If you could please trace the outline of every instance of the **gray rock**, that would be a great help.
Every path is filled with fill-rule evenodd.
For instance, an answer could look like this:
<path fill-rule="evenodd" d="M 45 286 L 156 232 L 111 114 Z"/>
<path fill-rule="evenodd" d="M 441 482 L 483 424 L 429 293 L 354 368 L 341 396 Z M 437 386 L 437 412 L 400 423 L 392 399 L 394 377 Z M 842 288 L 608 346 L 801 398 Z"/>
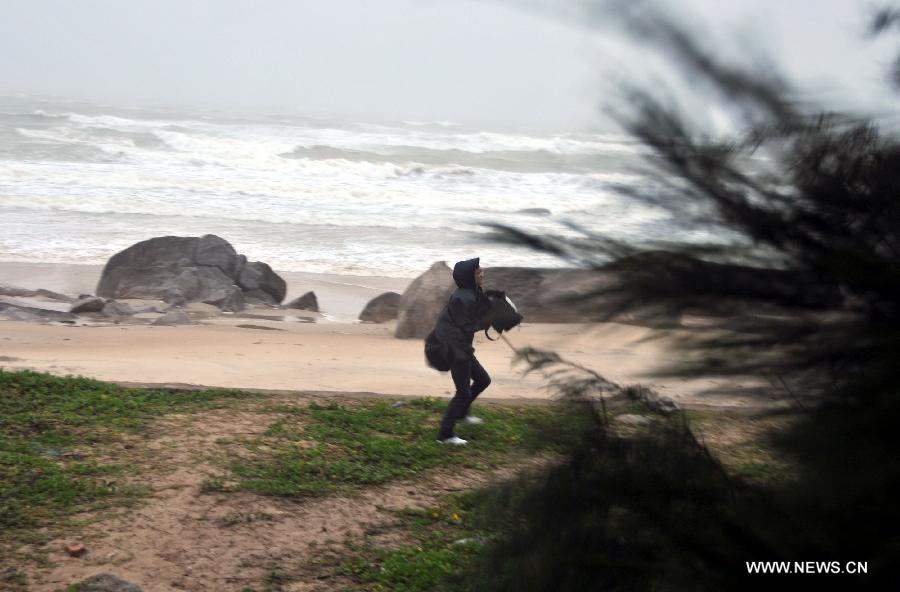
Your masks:
<path fill-rule="evenodd" d="M 248 290 L 243 292 L 244 299 L 247 304 L 264 305 L 274 308 L 281 307 L 281 305 L 273 302 L 273 298 L 265 292 L 261 290 Z"/>
<path fill-rule="evenodd" d="M 616 275 L 602 271 L 573 269 L 551 269 L 512 267 L 485 267 L 484 288 L 505 291 L 527 322 L 563 323 L 611 320 L 610 308 L 602 306 L 602 294 L 615 288 L 617 281 Z M 450 268 L 443 262 L 439 262 L 413 281 L 404 293 L 401 299 L 398 324 L 395 336 L 399 338 L 424 338 L 432 329 L 439 313 L 455 288 Z"/>
<path fill-rule="evenodd" d="M 228 242 L 214 234 L 200 237 L 159 237 L 140 242 L 116 254 L 106 263 L 96 293 L 107 298 L 159 299 L 171 304 L 182 305 L 189 302 L 207 302 L 231 312 L 242 311 L 245 299 L 255 298 L 267 303 L 279 304 L 286 294 L 286 283 L 269 266 L 262 262 L 247 263 L 246 257 L 237 254 Z"/>
<path fill-rule="evenodd" d="M 240 324 L 236 327 L 240 328 L 260 330 L 279 331 L 284 331 L 284 329 L 269 326 L 252 324 Z"/>
<path fill-rule="evenodd" d="M 162 316 L 154 321 L 152 325 L 158 325 L 167 326 L 176 325 L 195 324 L 186 312 L 180 309 L 171 309 Z"/>
<path fill-rule="evenodd" d="M 403 407 L 407 405 L 406 401 L 401 400 L 396 402 L 391 405 L 392 408 L 398 408 Z"/>
<path fill-rule="evenodd" d="M 74 314 L 85 313 L 92 313 L 101 312 L 106 304 L 105 299 L 93 296 L 86 296 L 88 297 L 77 300 L 70 308 L 70 312 Z"/>
<path fill-rule="evenodd" d="M 290 302 L 287 306 L 287 308 L 306 310 L 314 312 L 319 312 L 319 308 L 317 298 L 314 292 L 310 291 Z"/>
<path fill-rule="evenodd" d="M 367 322 L 380 323 L 386 322 L 398 318 L 400 303 L 402 296 L 395 292 L 386 292 L 369 301 L 359 316 L 359 320 Z"/>
<path fill-rule="evenodd" d="M 0 285 L 0 296 L 21 297 L 25 297 L 34 295 L 34 291 L 26 289 L 13 286 Z"/>
<path fill-rule="evenodd" d="M 595 270 L 526 268 L 520 267 L 487 267 L 485 269 L 484 288 L 505 291 L 525 318 L 525 322 L 550 323 L 591 322 L 609 320 L 610 312 L 603 304 L 603 294 L 615 289 L 619 279 L 613 274 Z"/>
<path fill-rule="evenodd" d="M 234 285 L 217 290 L 211 294 L 202 302 L 216 306 L 223 311 L 232 312 L 237 312 L 245 309 L 245 303 L 244 294 L 238 286 Z"/>
<path fill-rule="evenodd" d="M 415 279 L 404 292 L 399 305 L 398 322 L 395 332 L 395 337 L 403 339 L 412 338 L 424 338 L 432 329 L 438 315 L 456 286 L 452 278 L 452 272 L 445 262 L 441 261 L 433 264 L 426 272 Z"/>
<path fill-rule="evenodd" d="M 73 322 L 79 318 L 71 313 L 52 310 L 29 307 L 0 302 L 0 317 L 15 321 L 34 322 Z"/>
<path fill-rule="evenodd" d="M 142 305 L 138 306 L 131 306 L 132 314 L 153 313 L 159 313 L 163 312 L 157 306 L 149 305 Z"/>
<path fill-rule="evenodd" d="M 23 297 L 35 297 L 39 296 L 53 300 L 70 303 L 75 302 L 76 299 L 66 295 L 43 289 L 34 290 L 16 287 L 12 286 L 0 285 L 0 296 Z"/>
<path fill-rule="evenodd" d="M 253 297 L 274 304 L 281 304 L 286 294 L 287 287 L 285 281 L 273 271 L 269 265 L 261 262 L 251 262 L 244 264 L 237 278 L 237 283 L 244 291 L 253 292 Z"/>
<path fill-rule="evenodd" d="M 219 269 L 229 277 L 235 277 L 238 270 L 238 255 L 234 248 L 225 240 L 215 235 L 204 235 L 195 243 L 193 260 L 196 265 L 203 266 L 215 267 Z"/>
<path fill-rule="evenodd" d="M 108 573 L 100 573 L 92 576 L 80 582 L 77 586 L 78 592 L 143 592 L 142 588 L 118 577 Z"/>
<path fill-rule="evenodd" d="M 761 281 L 760 271 L 747 267 L 691 260 L 679 255 L 659 251 L 635 255 L 600 269 L 553 269 L 486 266 L 484 288 L 505 291 L 528 323 L 602 322 L 611 321 L 655 328 L 669 328 L 680 325 L 684 315 L 725 316 L 754 310 L 754 299 L 782 299 L 786 301 L 827 301 L 838 303 L 841 295 L 824 292 L 808 295 L 794 293 L 782 272 L 767 272 Z M 449 267 L 442 262 L 434 265 L 411 284 L 401 298 L 396 338 L 424 338 L 432 328 L 438 314 L 455 287 Z M 725 299 L 714 307 L 706 303 L 687 302 L 651 305 L 637 302 L 623 288 L 626 280 L 637 285 L 653 285 L 656 275 L 676 266 L 694 271 L 699 281 L 715 282 L 720 288 L 735 296 L 732 300 Z M 671 409 L 671 400 L 661 408 Z"/>
<path fill-rule="evenodd" d="M 634 302 L 627 302 L 622 292 L 623 278 L 628 271 L 619 268 L 589 269 L 559 269 L 485 266 L 484 288 L 504 291 L 515 304 L 527 323 L 618 322 L 650 327 L 672 327 L 680 324 L 682 310 L 647 305 L 633 306 Z M 424 338 L 431 330 L 438 314 L 455 288 L 450 268 L 440 261 L 411 283 L 401 298 L 396 338 Z"/>
<path fill-rule="evenodd" d="M 134 309 L 126 303 L 122 303 L 114 301 L 108 301 L 102 309 L 102 314 L 109 317 L 131 316 L 135 313 Z"/>
<path fill-rule="evenodd" d="M 35 296 L 41 296 L 53 300 L 70 303 L 74 302 L 76 299 L 70 296 L 47 290 L 43 289 L 39 289 L 35 291 Z"/>
<path fill-rule="evenodd" d="M 626 425 L 637 426 L 643 426 L 651 423 L 651 419 L 643 415 L 631 414 L 625 414 L 615 417 L 616 422 Z"/>

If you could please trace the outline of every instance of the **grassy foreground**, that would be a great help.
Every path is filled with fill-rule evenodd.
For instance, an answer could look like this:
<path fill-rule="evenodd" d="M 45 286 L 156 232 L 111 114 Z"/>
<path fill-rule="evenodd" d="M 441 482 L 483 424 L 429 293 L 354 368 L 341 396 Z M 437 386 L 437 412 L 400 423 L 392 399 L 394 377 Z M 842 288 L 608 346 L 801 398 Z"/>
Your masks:
<path fill-rule="evenodd" d="M 557 446 L 557 439 L 544 437 L 547 432 L 560 429 L 558 414 L 548 407 L 520 407 L 480 406 L 477 414 L 486 421 L 481 425 L 459 425 L 456 431 L 470 442 L 466 447 L 445 446 L 435 441 L 439 422 L 447 402 L 435 399 L 418 399 L 406 402 L 371 401 L 340 404 L 335 402 L 300 406 L 279 405 L 268 409 L 281 417 L 259 437 L 226 439 L 219 442 L 230 458 L 228 475 L 204 483 L 205 491 L 251 491 L 259 494 L 292 497 L 315 496 L 412 477 L 434 468 L 483 469 L 497 466 L 512 454 L 532 452 Z"/>
<path fill-rule="evenodd" d="M 551 408 L 482 406 L 478 413 L 486 420 L 483 426 L 460 426 L 459 433 L 472 442 L 465 450 L 439 445 L 434 439 L 446 402 L 430 399 L 393 403 L 389 401 L 354 401 L 321 404 L 270 398 L 228 390 L 182 391 L 125 388 L 90 379 L 53 376 L 29 371 L 0 372 L 0 548 L 6 549 L 6 559 L 0 562 L 0 589 L 28 590 L 21 562 L 43 561 L 40 551 L 20 553 L 22 543 L 37 551 L 45 542 L 65 532 L 70 535 L 86 525 L 101 521 L 112 511 L 126 510 L 153 491 L 132 484 L 141 469 L 135 436 L 147 436 L 154 420 L 169 414 L 196 414 L 196 421 L 203 421 L 203 412 L 225 407 L 273 415 L 276 419 L 264 432 L 252 437 L 237 435 L 220 440 L 214 464 L 220 466 L 222 477 L 206 482 L 203 492 L 245 491 L 288 498 L 305 498 L 361 488 L 398 479 L 413 479 L 435 469 L 481 469 L 499 466 L 511 458 L 553 446 L 556 439 L 543 436 L 561 428 L 558 415 Z"/>
<path fill-rule="evenodd" d="M 192 392 L 123 388 L 115 385 L 82 378 L 62 378 L 29 371 L 7 372 L 0 369 L 0 531 L 7 536 L 21 530 L 62 523 L 77 513 L 125 503 L 141 495 L 140 490 L 127 484 L 126 467 L 116 461 L 113 454 L 101 454 L 121 440 L 123 435 L 139 431 L 150 419 L 169 413 L 197 411 L 221 406 L 243 395 L 237 391 L 213 390 Z M 97 460 L 100 455 L 111 460 Z"/>
<path fill-rule="evenodd" d="M 430 398 L 396 402 L 382 400 L 311 402 L 247 394 L 232 390 L 176 391 L 123 388 L 93 380 L 0 370 L 0 547 L 10 551 L 23 543 L 38 544 L 55 532 L 104 519 L 104 509 L 124 509 L 152 491 L 130 485 L 139 468 L 127 447 L 157 419 L 168 414 L 196 414 L 196 421 L 203 421 L 203 412 L 224 407 L 265 414 L 260 433 L 237 434 L 220 439 L 211 458 L 220 475 L 203 483 L 203 492 L 244 492 L 302 500 L 362 489 L 394 480 L 415 480 L 435 470 L 490 469 L 543 452 L 567 453 L 591 427 L 584 414 L 569 414 L 555 407 L 478 405 L 483 425 L 458 427 L 459 434 L 471 442 L 466 448 L 444 447 L 433 440 L 446 402 Z M 292 581 L 321 582 L 325 589 L 421 591 L 474 589 L 471 569 L 520 526 L 520 517 L 537 502 L 522 495 L 536 482 L 528 480 L 482 491 L 446 495 L 430 506 L 405 508 L 363 536 L 317 552 L 309 564 L 277 565 L 260 584 L 243 588 L 248 592 L 288 590 Z M 790 470 L 750 428 L 754 422 L 744 417 L 690 412 L 683 417 L 699 428 L 731 474 L 763 484 L 782 481 Z M 618 428 L 625 442 L 651 434 L 679 419 L 657 417 L 632 404 L 618 409 L 615 413 L 647 414 L 650 425 Z M 0 589 L 29 590 L 24 573 L 15 567 L 0 569 Z M 222 528 L 249 521 L 273 519 L 270 515 L 243 514 L 223 520 Z M 672 443 L 665 441 L 642 466 L 655 468 Z M 564 472 L 549 480 L 563 485 L 568 477 Z M 607 466 L 604 479 L 616 476 Z M 564 490 L 551 497 L 563 500 Z M 734 438 L 744 430 L 750 437 Z"/>

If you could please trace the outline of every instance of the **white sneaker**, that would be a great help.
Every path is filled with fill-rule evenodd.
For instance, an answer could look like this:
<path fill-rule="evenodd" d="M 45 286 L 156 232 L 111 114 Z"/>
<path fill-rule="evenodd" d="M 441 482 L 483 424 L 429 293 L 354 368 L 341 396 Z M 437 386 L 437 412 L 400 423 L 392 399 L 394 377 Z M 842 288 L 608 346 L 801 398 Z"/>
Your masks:
<path fill-rule="evenodd" d="M 483 423 L 483 420 L 481 418 L 474 416 L 465 416 L 460 422 L 465 424 L 472 425 L 478 425 Z"/>
<path fill-rule="evenodd" d="M 437 442 L 444 444 L 454 445 L 458 446 L 467 445 L 467 440 L 454 436 L 449 438 L 443 439 L 438 439 Z"/>

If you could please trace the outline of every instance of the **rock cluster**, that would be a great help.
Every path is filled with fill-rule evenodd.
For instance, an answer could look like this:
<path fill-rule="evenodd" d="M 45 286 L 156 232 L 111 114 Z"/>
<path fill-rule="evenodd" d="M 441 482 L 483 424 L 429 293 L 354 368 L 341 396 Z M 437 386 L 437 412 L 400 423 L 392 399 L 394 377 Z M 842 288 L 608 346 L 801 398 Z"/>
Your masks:
<path fill-rule="evenodd" d="M 615 275 L 604 271 L 569 269 L 550 269 L 515 267 L 486 267 L 485 271 L 484 288 L 503 290 L 515 303 L 526 322 L 553 323 L 587 322 L 608 320 L 609 310 L 599 306 L 597 296 L 585 298 L 585 295 L 595 295 L 614 288 L 617 282 Z M 452 272 L 445 262 L 438 262 L 412 282 L 402 296 L 399 306 L 399 321 L 394 336 L 398 338 L 424 338 L 432 329 L 437 316 L 456 286 L 452 278 Z"/>
<path fill-rule="evenodd" d="M 171 304 L 183 304 L 189 302 L 202 302 L 214 305 L 225 311 L 241 311 L 247 302 L 279 305 L 286 294 L 286 282 L 263 262 L 249 262 L 245 256 L 239 255 L 227 241 L 215 235 L 205 235 L 201 237 L 158 237 L 140 242 L 114 255 L 104 267 L 97 289 L 97 296 L 108 298 L 159 299 Z"/>

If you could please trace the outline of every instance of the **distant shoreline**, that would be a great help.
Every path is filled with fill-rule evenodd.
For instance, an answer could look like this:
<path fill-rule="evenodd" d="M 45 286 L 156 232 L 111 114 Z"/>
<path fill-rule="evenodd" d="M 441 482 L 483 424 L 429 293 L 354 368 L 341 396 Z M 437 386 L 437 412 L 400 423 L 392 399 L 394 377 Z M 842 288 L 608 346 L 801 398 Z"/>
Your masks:
<path fill-rule="evenodd" d="M 287 282 L 287 295 L 283 302 L 285 304 L 309 291 L 315 292 L 321 309 L 331 320 L 342 322 L 354 322 L 363 308 L 371 299 L 385 292 L 391 291 L 402 293 L 411 282 L 413 278 L 405 278 L 378 276 L 364 276 L 291 271 L 274 270 Z M 54 263 L 38 262 L 32 263 L 0 261 L 0 284 L 31 289 L 44 289 L 69 295 L 94 294 L 104 266 L 95 264 Z M 423 264 L 423 273 L 428 266 Z"/>

